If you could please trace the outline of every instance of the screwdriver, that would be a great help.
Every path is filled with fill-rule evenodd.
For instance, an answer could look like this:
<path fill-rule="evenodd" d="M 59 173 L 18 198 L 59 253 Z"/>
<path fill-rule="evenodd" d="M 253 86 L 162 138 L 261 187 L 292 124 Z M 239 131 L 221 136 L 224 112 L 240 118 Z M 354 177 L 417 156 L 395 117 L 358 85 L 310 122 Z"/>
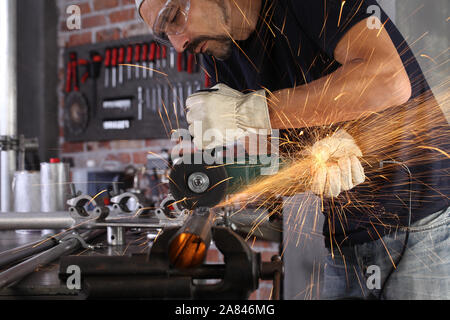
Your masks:
<path fill-rule="evenodd" d="M 194 58 L 195 58 L 194 54 L 189 54 L 188 58 L 187 67 L 187 72 L 190 74 L 192 74 L 194 70 Z"/>
<path fill-rule="evenodd" d="M 144 67 L 143 70 L 143 78 L 146 79 L 147 79 L 147 69 L 148 51 L 148 44 L 143 44 L 142 49 L 142 66 Z"/>
<path fill-rule="evenodd" d="M 130 80 L 132 76 L 131 71 L 132 70 L 131 67 L 133 56 L 133 49 L 132 45 L 129 45 L 127 48 L 127 54 L 126 61 L 129 66 L 127 68 L 127 79 Z"/>
<path fill-rule="evenodd" d="M 112 87 L 114 88 L 116 87 L 117 75 L 117 67 L 118 49 L 113 47 L 112 52 L 111 66 L 112 72 Z"/>
<path fill-rule="evenodd" d="M 68 94 L 69 93 L 71 92 L 71 88 L 72 72 L 72 63 L 69 59 L 69 61 L 67 65 L 66 83 L 66 87 L 65 90 Z"/>
<path fill-rule="evenodd" d="M 105 68 L 104 83 L 104 87 L 107 88 L 108 88 L 109 84 L 109 69 L 111 62 L 111 49 L 107 48 L 109 49 L 106 49 L 104 64 Z"/>
<path fill-rule="evenodd" d="M 162 67 L 165 68 L 166 68 L 167 64 L 167 48 L 164 44 L 162 47 Z"/>
<path fill-rule="evenodd" d="M 170 51 L 169 58 L 170 68 L 173 69 L 175 68 L 175 54 L 176 52 L 174 48 L 172 47 L 170 47 Z"/>
<path fill-rule="evenodd" d="M 124 47 L 120 47 L 119 50 L 119 56 L 118 60 L 119 68 L 119 84 L 122 85 L 123 83 L 123 66 L 125 59 L 125 49 Z"/>
<path fill-rule="evenodd" d="M 156 67 L 158 71 L 161 67 L 161 49 L 160 45 L 157 45 L 156 50 Z"/>
<path fill-rule="evenodd" d="M 156 53 L 156 43 L 154 42 L 153 41 L 150 45 L 149 55 L 150 67 L 150 77 L 153 77 L 154 64 Z"/>
<path fill-rule="evenodd" d="M 135 64 L 138 66 L 140 66 L 141 58 L 141 45 L 139 44 L 138 43 L 135 47 L 135 58 L 134 56 Z M 138 67 L 136 67 L 135 78 L 138 79 L 140 78 L 140 68 Z"/>
<path fill-rule="evenodd" d="M 71 70 L 72 82 L 74 87 L 74 91 L 79 91 L 78 77 L 78 73 L 77 56 L 78 55 L 74 52 L 70 54 L 71 65 L 72 71 Z"/>

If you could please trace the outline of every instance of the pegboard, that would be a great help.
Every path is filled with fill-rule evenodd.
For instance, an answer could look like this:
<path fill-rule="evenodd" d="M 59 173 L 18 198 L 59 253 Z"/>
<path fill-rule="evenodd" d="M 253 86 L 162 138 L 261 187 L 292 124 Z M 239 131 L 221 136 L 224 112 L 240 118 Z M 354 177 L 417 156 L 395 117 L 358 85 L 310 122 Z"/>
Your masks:
<path fill-rule="evenodd" d="M 185 100 L 191 94 L 206 87 L 208 80 L 201 66 L 201 55 L 179 54 L 172 48 L 159 45 L 150 37 L 129 38 L 117 41 L 68 48 L 64 55 L 66 71 L 64 118 L 64 140 L 72 142 L 116 140 L 153 139 L 169 138 L 172 129 L 187 128 L 185 117 Z M 144 68 L 124 66 L 118 64 L 138 64 L 143 67 L 152 67 L 153 71 Z M 145 56 L 147 61 L 142 60 Z"/>

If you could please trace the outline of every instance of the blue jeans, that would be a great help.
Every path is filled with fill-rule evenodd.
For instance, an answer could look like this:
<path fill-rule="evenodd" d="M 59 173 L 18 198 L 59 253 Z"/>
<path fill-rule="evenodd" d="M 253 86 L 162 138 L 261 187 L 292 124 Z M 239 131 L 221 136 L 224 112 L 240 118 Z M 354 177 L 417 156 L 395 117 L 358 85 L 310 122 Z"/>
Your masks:
<path fill-rule="evenodd" d="M 412 300 L 416 299 L 425 300 L 450 300 L 450 207 L 445 210 L 436 213 L 416 222 L 411 227 L 407 247 L 401 260 L 392 273 L 382 290 L 384 282 L 397 262 L 403 247 L 406 230 L 401 230 L 383 237 L 379 240 L 349 247 L 340 248 L 342 252 L 334 249 L 334 258 L 329 254 L 324 269 L 324 278 L 321 291 L 321 299 L 367 299 Z"/>

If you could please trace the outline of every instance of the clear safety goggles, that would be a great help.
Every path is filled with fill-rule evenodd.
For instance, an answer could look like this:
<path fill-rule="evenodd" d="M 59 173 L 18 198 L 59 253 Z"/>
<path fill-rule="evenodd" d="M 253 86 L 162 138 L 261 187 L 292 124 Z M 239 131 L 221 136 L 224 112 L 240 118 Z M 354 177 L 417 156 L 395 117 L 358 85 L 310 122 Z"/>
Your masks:
<path fill-rule="evenodd" d="M 154 34 L 157 38 L 163 42 L 169 42 L 168 36 L 178 35 L 184 32 L 186 28 L 190 6 L 190 0 L 168 0 L 158 14 L 153 25 L 152 29 Z"/>

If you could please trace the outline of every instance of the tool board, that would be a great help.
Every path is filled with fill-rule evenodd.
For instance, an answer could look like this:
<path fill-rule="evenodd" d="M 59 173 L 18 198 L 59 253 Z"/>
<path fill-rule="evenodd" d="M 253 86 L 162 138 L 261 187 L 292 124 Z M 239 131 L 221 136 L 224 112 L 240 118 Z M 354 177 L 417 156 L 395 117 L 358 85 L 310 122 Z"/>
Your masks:
<path fill-rule="evenodd" d="M 65 71 L 64 132 L 65 140 L 71 142 L 170 138 L 171 131 L 178 128 L 187 128 L 185 117 L 185 101 L 188 96 L 197 91 L 208 87 L 209 80 L 201 65 L 201 56 L 187 53 L 178 53 L 172 48 L 159 44 L 150 36 L 141 36 L 114 41 L 68 48 L 64 52 Z"/>

